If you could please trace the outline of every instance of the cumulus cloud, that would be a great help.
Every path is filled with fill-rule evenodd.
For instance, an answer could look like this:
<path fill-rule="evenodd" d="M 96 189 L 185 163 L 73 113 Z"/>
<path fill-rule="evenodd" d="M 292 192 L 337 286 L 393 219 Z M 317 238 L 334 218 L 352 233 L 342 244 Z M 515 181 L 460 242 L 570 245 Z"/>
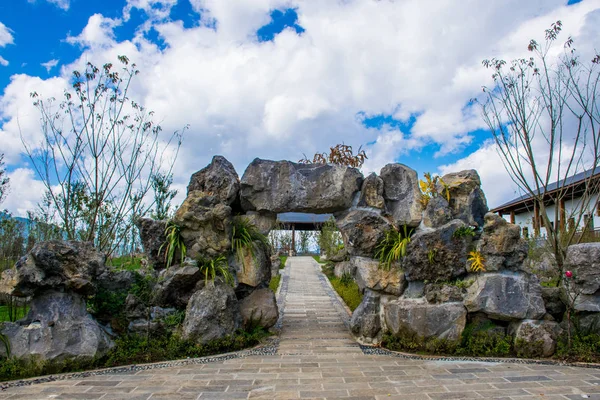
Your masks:
<path fill-rule="evenodd" d="M 552 21 L 563 19 L 566 37 L 572 35 L 588 43 L 596 39 L 594 10 L 600 9 L 600 0 L 588 0 L 567 8 L 565 0 L 422 1 L 323 0 L 318 2 L 301 0 L 189 0 L 201 19 L 199 26 L 184 28 L 182 21 L 171 21 L 168 14 L 175 0 L 128 0 L 123 16 L 126 21 L 134 8 L 145 11 L 166 46 L 160 49 L 137 32 L 130 40 L 117 42 L 113 30 L 123 22 L 97 14 L 92 16 L 81 33 L 68 37 L 66 41 L 83 47 L 82 56 L 71 65 L 62 68 L 60 77 L 55 81 L 23 76 L 13 80 L 6 90 L 11 95 L 2 101 L 13 105 L 4 112 L 5 123 L 0 132 L 0 141 L 14 137 L 16 127 L 15 116 L 19 114 L 21 125 L 28 125 L 23 114 L 30 99 L 22 88 L 48 84 L 48 96 L 67 81 L 67 73 L 89 61 L 100 65 L 124 54 L 137 63 L 141 73 L 132 90 L 131 97 L 155 111 L 166 133 L 190 125 L 175 171 L 175 184 L 184 187 L 190 174 L 206 165 L 214 154 L 222 154 L 232 161 L 240 174 L 253 157 L 296 160 L 340 143 L 366 147 L 369 157 L 364 171 L 378 171 L 385 164 L 432 144 L 439 147 L 438 156 L 459 152 L 473 141 L 472 132 L 484 126 L 477 110 L 469 106 L 469 100 L 481 93 L 481 86 L 490 84 L 490 73 L 481 67 L 481 59 L 498 56 L 508 59 L 526 54 L 525 47 L 531 37 L 539 37 Z M 491 202 L 508 194 L 493 181 L 502 164 L 487 165 L 495 151 L 487 144 L 476 153 L 440 170 L 458 169 L 471 165 L 479 169 Z M 294 8 L 298 15 L 298 24 L 306 30 L 299 36 L 293 29 L 286 29 L 269 42 L 259 42 L 255 31 L 269 22 L 272 9 Z M 364 127 L 359 115 L 390 115 L 406 123 L 412 117 L 417 118 L 411 129 L 388 127 L 377 129 Z M 19 152 L 18 141 L 9 145 L 9 153 L 15 158 Z"/>
<path fill-rule="evenodd" d="M 0 65 L 3 66 L 8 66 L 9 64 L 9 62 L 1 56 L 0 57 Z"/>
<path fill-rule="evenodd" d="M 36 179 L 34 171 L 27 168 L 17 168 L 8 174 L 11 188 L 8 196 L 2 206 L 16 215 L 25 216 L 27 212 L 35 209 L 42 195 L 46 191 L 42 182 Z"/>
<path fill-rule="evenodd" d="M 55 67 L 58 65 L 59 61 L 58 59 L 53 59 L 41 64 L 41 66 L 42 66 L 46 69 L 48 73 Z"/>
<path fill-rule="evenodd" d="M 65 11 L 68 11 L 70 7 L 70 0 L 44 0 L 53 5 Z M 29 3 L 34 3 L 38 0 L 28 0 Z"/>
<path fill-rule="evenodd" d="M 12 31 L 5 25 L 1 22 L 0 23 L 0 47 L 4 47 L 9 44 L 13 44 L 14 43 L 14 39 L 12 33 Z"/>

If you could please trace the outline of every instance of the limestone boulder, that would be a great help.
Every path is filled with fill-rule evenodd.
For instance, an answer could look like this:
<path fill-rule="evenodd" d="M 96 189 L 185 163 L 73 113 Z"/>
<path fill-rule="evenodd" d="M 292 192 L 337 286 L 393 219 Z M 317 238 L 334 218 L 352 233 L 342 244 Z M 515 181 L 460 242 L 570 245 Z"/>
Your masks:
<path fill-rule="evenodd" d="M 244 218 L 256 227 L 261 234 L 267 236 L 271 230 L 275 228 L 277 224 L 277 214 L 271 213 L 260 213 L 253 211 L 249 211 L 243 216 L 233 218 Z"/>
<path fill-rule="evenodd" d="M 5 323 L 0 332 L 7 337 L 10 344 L 11 355 L 19 359 L 24 359 L 32 356 L 41 360 L 52 361 L 72 360 L 77 361 L 89 361 L 104 354 L 115 345 L 106 333 L 87 311 L 85 298 L 75 293 L 65 293 L 54 291 L 47 291 L 31 299 L 29 314 L 23 319 L 14 323 Z M 6 356 L 4 346 L 0 346 L 0 356 Z"/>
<path fill-rule="evenodd" d="M 240 184 L 239 177 L 232 164 L 224 157 L 218 155 L 213 157 L 211 163 L 206 167 L 197 172 L 192 175 L 187 190 L 189 194 L 194 191 L 198 191 L 208 196 L 215 196 L 222 202 L 230 206 L 234 204 L 238 199 Z"/>
<path fill-rule="evenodd" d="M 582 312 L 600 312 L 600 292 L 590 295 L 582 294 L 576 297 L 574 304 L 574 310 Z"/>
<path fill-rule="evenodd" d="M 328 213 L 340 211 L 350 208 L 355 194 L 360 190 L 363 179 L 362 175 L 358 169 L 335 165 L 325 164 L 300 164 L 287 161 L 275 161 L 255 159 L 247 168 L 241 180 L 241 203 L 244 210 L 275 213 L 290 212 L 319 213 Z"/>
<path fill-rule="evenodd" d="M 277 304 L 275 294 L 269 288 L 263 288 L 252 292 L 249 296 L 245 297 L 240 303 L 240 310 L 244 326 L 247 329 L 257 325 L 267 329 L 275 325 L 279 317 Z"/>
<path fill-rule="evenodd" d="M 446 185 L 450 195 L 450 200 L 449 204 L 453 219 L 459 219 L 471 226 L 483 227 L 484 223 L 484 217 L 488 210 L 486 198 L 481 188 L 481 181 L 478 173 L 474 170 L 466 170 L 460 172 L 444 175 L 442 179 Z M 440 194 L 444 194 L 445 188 L 440 184 L 438 190 Z"/>
<path fill-rule="evenodd" d="M 388 270 L 380 267 L 378 260 L 362 257 L 352 257 L 350 261 L 351 268 L 354 270 L 355 281 L 361 290 L 368 289 L 397 296 L 401 296 L 406 286 L 406 282 L 404 276 L 404 272 L 397 267 L 393 266 Z"/>
<path fill-rule="evenodd" d="M 600 243 L 583 243 L 569 246 L 567 250 L 564 266 L 564 270 L 569 270 L 573 272 L 575 278 L 572 282 L 574 292 L 580 292 L 585 295 L 594 295 L 600 290 Z"/>
<path fill-rule="evenodd" d="M 519 273 L 485 273 L 477 275 L 473 284 L 468 288 L 464 303 L 469 312 L 483 312 L 493 319 L 508 321 L 512 320 L 535 319 L 541 319 L 546 312 L 539 282 L 535 277 Z"/>
<path fill-rule="evenodd" d="M 195 341 L 202 344 L 234 334 L 236 330 L 242 326 L 242 319 L 239 304 L 232 287 L 224 283 L 215 280 L 214 284 L 210 283 L 201 290 L 193 294 L 187 306 L 185 319 L 182 326 L 182 334 L 183 338 Z"/>
<path fill-rule="evenodd" d="M 463 302 L 465 292 L 466 290 L 462 289 L 455 285 L 443 284 L 435 284 L 429 283 L 425 285 L 424 292 L 425 297 L 429 303 Z"/>
<path fill-rule="evenodd" d="M 542 296 L 546 310 L 556 321 L 561 321 L 566 310 L 565 303 L 561 299 L 561 288 L 557 287 L 542 287 Z"/>
<path fill-rule="evenodd" d="M 407 247 L 407 254 L 402 260 L 402 267 L 406 274 L 406 278 L 410 281 L 419 280 L 428 280 L 433 282 L 441 280 L 450 280 L 466 273 L 468 250 L 472 237 L 455 237 L 454 233 L 458 229 L 467 225 L 458 219 L 453 221 L 435 230 L 423 230 L 413 235 Z"/>
<path fill-rule="evenodd" d="M 505 219 L 493 213 L 487 213 L 484 218 L 483 232 L 477 246 L 477 250 L 482 254 L 486 261 L 486 272 L 498 271 L 503 269 L 518 270 L 522 270 L 524 261 L 527 256 L 528 250 L 527 242 L 521 236 L 521 228 L 517 225 L 508 223 Z"/>
<path fill-rule="evenodd" d="M 452 213 L 449 207 L 448 202 L 443 196 L 439 195 L 429 199 L 428 203 L 423 213 L 423 224 L 427 227 L 433 228 L 437 228 L 444 225 L 448 223 L 452 220 Z"/>
<path fill-rule="evenodd" d="M 382 216 L 379 212 L 368 210 L 359 209 L 355 210 L 351 210 L 336 214 L 336 226 L 340 231 L 345 244 L 345 248 L 350 255 L 372 257 L 376 251 L 376 247 L 384 236 L 386 231 L 392 229 L 390 221 Z"/>
<path fill-rule="evenodd" d="M 270 250 L 266 245 L 259 241 L 255 241 L 251 250 L 247 249 L 243 249 L 240 254 L 236 252 L 229 257 L 229 265 L 234 269 L 238 284 L 243 284 L 252 287 L 267 286 L 271 278 L 271 261 Z"/>
<path fill-rule="evenodd" d="M 354 276 L 356 268 L 355 269 L 355 264 L 349 261 L 343 261 L 335 263 L 334 268 L 334 275 L 339 278 L 344 277 L 342 276 L 347 275 Z"/>
<path fill-rule="evenodd" d="M 580 313 L 578 316 L 578 324 L 579 332 L 584 335 L 595 334 L 600 334 L 600 313 Z"/>
<path fill-rule="evenodd" d="M 187 256 L 193 259 L 200 258 L 213 258 L 227 252 L 231 246 L 232 222 L 231 207 L 221 202 L 217 196 L 209 196 L 199 191 L 194 191 L 189 194 L 173 217 L 173 222 L 180 227 L 180 232 L 187 249 Z"/>
<path fill-rule="evenodd" d="M 353 334 L 364 340 L 371 341 L 378 336 L 382 328 L 380 314 L 380 294 L 376 292 L 366 289 L 361 303 L 353 312 L 350 324 L 351 330 Z"/>
<path fill-rule="evenodd" d="M 125 270 L 119 270 L 109 267 L 105 267 L 96 278 L 96 284 L 99 290 L 101 289 L 108 292 L 127 292 L 136 281 L 136 275 L 133 271 Z"/>
<path fill-rule="evenodd" d="M 400 299 L 385 304 L 383 308 L 384 316 L 386 325 L 392 334 L 397 335 L 402 335 L 411 334 L 426 339 L 432 338 L 445 339 L 453 341 L 458 340 L 465 327 L 467 318 L 467 311 L 462 303 L 457 302 L 453 303 L 431 304 L 419 299 Z"/>
<path fill-rule="evenodd" d="M 148 218 L 141 218 L 137 220 L 136 224 L 138 228 L 144 252 L 148 261 L 156 271 L 166 268 L 164 253 L 164 249 L 161 253 L 161 248 L 165 242 L 166 238 L 165 232 L 166 226 L 166 221 L 159 221 Z"/>
<path fill-rule="evenodd" d="M 392 217 L 396 226 L 406 225 L 412 227 L 417 227 L 421 221 L 422 207 L 420 201 L 421 195 L 416 171 L 402 164 L 387 164 L 380 172 L 380 176 L 383 181 L 383 194 L 386 209 Z"/>
<path fill-rule="evenodd" d="M 515 339 L 515 350 L 520 356 L 533 358 L 536 357 L 549 357 L 553 355 L 555 351 L 557 342 L 562 330 L 558 323 L 552 321 L 538 320 L 526 320 L 513 323 L 509 326 L 509 332 Z"/>
<path fill-rule="evenodd" d="M 362 185 L 361 192 L 358 204 L 359 207 L 370 207 L 383 210 L 385 207 L 385 200 L 383 196 L 383 192 L 384 186 L 383 180 L 374 173 L 373 173 L 366 177 Z"/>
<path fill-rule="evenodd" d="M 62 290 L 91 296 L 96 290 L 95 278 L 99 271 L 103 269 L 106 260 L 105 255 L 95 249 L 91 243 L 55 240 L 46 242 L 37 243 L 30 252 L 16 263 L 14 269 L 4 270 L 0 284 L 0 292 L 19 297 L 33 296 L 48 290 Z"/>
<path fill-rule="evenodd" d="M 160 306 L 167 307 L 172 307 L 185 308 L 191 296 L 195 290 L 196 286 L 202 275 L 195 261 L 188 261 L 181 265 L 174 266 L 166 270 L 161 271 L 158 277 L 158 282 L 154 288 L 153 293 L 153 303 Z"/>

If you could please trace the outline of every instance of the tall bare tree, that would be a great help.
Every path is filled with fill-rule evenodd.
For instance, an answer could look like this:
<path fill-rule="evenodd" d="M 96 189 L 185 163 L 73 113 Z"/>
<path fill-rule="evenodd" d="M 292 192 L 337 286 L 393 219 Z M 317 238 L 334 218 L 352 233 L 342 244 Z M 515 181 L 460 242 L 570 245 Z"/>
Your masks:
<path fill-rule="evenodd" d="M 139 71 L 125 56 L 118 56 L 119 69 L 109 62 L 101 67 L 88 63 L 83 71 L 74 71 L 71 78 L 73 90 L 65 90 L 62 101 L 57 106 L 54 98 L 43 100 L 37 92 L 30 93 L 40 114 L 43 141 L 38 145 L 24 142 L 24 146 L 38 176 L 44 184 L 55 208 L 63 230 L 68 238 L 94 242 L 100 249 L 110 253 L 121 246 L 134 228 L 131 215 L 144 215 L 153 205 L 143 200 L 151 187 L 151 177 L 162 170 L 170 173 L 181 143 L 182 135 L 178 132 L 168 135 L 166 139 L 161 138 L 161 127 L 152 120 L 153 113 L 128 97 L 131 86 Z M 169 146 L 176 149 L 168 160 L 166 151 Z"/>
<path fill-rule="evenodd" d="M 561 44 L 558 37 L 562 29 L 561 21 L 556 21 L 545 32 L 545 39 L 542 44 L 532 39 L 527 47 L 532 57 L 517 59 L 509 62 L 499 59 L 484 60 L 482 65 L 493 70 L 494 87 L 484 87 L 485 101 L 481 102 L 483 118 L 493 134 L 498 151 L 511 178 L 525 195 L 532 197 L 539 219 L 533 222 L 538 227 L 543 224 L 547 233 L 547 240 L 556 259 L 561 278 L 567 246 L 580 241 L 582 235 L 575 232 L 587 212 L 593 211 L 597 207 L 599 187 L 596 175 L 600 156 L 600 69 L 600 55 L 596 54 L 584 60 L 575 48 L 571 37 Z M 569 177 L 585 171 L 585 181 L 580 199 L 575 198 L 569 187 Z M 553 215 L 548 215 L 548 204 L 555 204 Z M 571 200 L 572 206 L 570 210 L 565 210 L 564 205 L 566 200 Z M 570 218 L 573 223 L 571 227 L 566 223 Z"/>

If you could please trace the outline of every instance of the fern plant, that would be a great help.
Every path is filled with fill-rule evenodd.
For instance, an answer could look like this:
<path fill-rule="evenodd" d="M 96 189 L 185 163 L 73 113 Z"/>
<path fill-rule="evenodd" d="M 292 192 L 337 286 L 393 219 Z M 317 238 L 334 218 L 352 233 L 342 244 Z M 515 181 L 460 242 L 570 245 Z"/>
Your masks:
<path fill-rule="evenodd" d="M 385 232 L 384 236 L 376 248 L 375 258 L 379 259 L 380 265 L 383 269 L 388 270 L 391 268 L 391 264 L 407 255 L 407 247 L 410 242 L 414 230 L 404 225 L 402 230 L 391 229 Z"/>
<path fill-rule="evenodd" d="M 229 270 L 229 265 L 228 265 L 226 257 L 222 256 L 217 257 L 212 259 L 198 259 L 198 267 L 202 275 L 204 276 L 205 284 L 208 284 L 209 281 L 213 283 L 217 276 L 221 276 L 226 283 L 233 286 L 234 282 L 233 276 Z"/>
<path fill-rule="evenodd" d="M 165 241 L 159 249 L 159 256 L 164 249 L 164 253 L 166 268 L 168 268 L 172 265 L 174 258 L 179 250 L 181 260 L 182 262 L 185 258 L 187 250 L 181 235 L 180 227 L 172 221 L 168 221 L 165 231 Z"/>
<path fill-rule="evenodd" d="M 471 272 L 484 272 L 485 270 L 485 259 L 479 251 L 471 251 L 469 254 L 468 261 L 470 264 L 470 268 Z"/>
<path fill-rule="evenodd" d="M 255 259 L 254 244 L 255 241 L 259 241 L 266 246 L 269 246 L 268 238 L 259 231 L 257 227 L 246 218 L 243 217 L 234 219 L 232 234 L 231 247 L 232 250 L 235 254 L 237 259 L 245 270 L 246 265 L 245 256 L 245 250 Z"/>

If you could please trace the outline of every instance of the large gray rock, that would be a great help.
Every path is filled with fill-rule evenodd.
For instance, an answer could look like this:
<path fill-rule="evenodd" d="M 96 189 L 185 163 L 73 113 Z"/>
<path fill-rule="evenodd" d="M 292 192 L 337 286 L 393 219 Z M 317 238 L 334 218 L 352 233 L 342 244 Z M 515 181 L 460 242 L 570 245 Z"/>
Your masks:
<path fill-rule="evenodd" d="M 336 214 L 336 225 L 342 235 L 347 251 L 350 255 L 372 257 L 376 250 L 376 246 L 384 236 L 386 231 L 392 229 L 391 223 L 378 212 L 367 210 L 360 209 L 356 210 L 351 210 Z"/>
<path fill-rule="evenodd" d="M 187 248 L 187 256 L 191 258 L 213 258 L 227 252 L 231 246 L 232 222 L 231 207 L 221 202 L 217 196 L 208 196 L 198 191 L 193 191 L 187 197 L 173 217 L 173 222 L 180 227 L 180 233 Z"/>
<path fill-rule="evenodd" d="M 222 202 L 230 206 L 237 200 L 240 186 L 239 177 L 233 166 L 228 160 L 218 155 L 213 157 L 211 163 L 206 167 L 192 175 L 187 189 L 189 194 L 194 191 L 198 191 L 210 196 L 216 196 Z"/>
<path fill-rule="evenodd" d="M 400 299 L 388 303 L 384 305 L 384 316 L 386 324 L 391 333 L 395 335 L 400 335 L 413 334 L 423 339 L 434 338 L 445 339 L 454 341 L 459 339 L 463 331 L 466 324 L 467 311 L 464 306 L 460 303 L 429 304 L 423 300 L 404 299 Z"/>
<path fill-rule="evenodd" d="M 355 272 L 356 269 L 354 264 L 349 261 L 343 261 L 335 263 L 334 268 L 334 276 L 340 278 L 346 275 L 354 276 Z"/>
<path fill-rule="evenodd" d="M 166 238 L 165 232 L 166 226 L 166 221 L 158 221 L 148 218 L 141 218 L 136 221 L 145 255 L 154 269 L 158 271 L 166 268 L 164 253 L 164 248 L 161 252 L 161 248 L 165 242 Z"/>
<path fill-rule="evenodd" d="M 353 334 L 364 340 L 371 341 L 378 336 L 381 330 L 380 305 L 380 295 L 376 292 L 366 289 L 361 303 L 352 314 L 350 326 Z"/>
<path fill-rule="evenodd" d="M 240 310 L 243 320 L 244 327 L 247 329 L 257 325 L 261 326 L 265 328 L 269 328 L 275 325 L 279 316 L 275 295 L 269 288 L 265 288 L 254 291 L 240 302 Z"/>
<path fill-rule="evenodd" d="M 450 195 L 450 200 L 449 205 L 452 212 L 453 219 L 459 219 L 472 226 L 483 226 L 484 222 L 484 216 L 488 211 L 487 202 L 484 194 L 480 187 L 481 183 L 478 173 L 474 170 L 466 170 L 460 172 L 444 175 L 442 179 L 446 185 Z M 440 194 L 444 195 L 445 188 L 439 185 L 438 190 Z"/>
<path fill-rule="evenodd" d="M 48 290 L 62 290 L 75 292 L 85 295 L 95 294 L 96 288 L 94 280 L 99 271 L 104 269 L 105 255 L 97 251 L 92 244 L 82 242 L 53 240 L 46 242 L 37 243 L 28 254 L 17 262 L 14 268 L 3 272 L 0 284 L 0 292 L 19 297 L 33 296 Z"/>
<path fill-rule="evenodd" d="M 549 357 L 554 354 L 556 347 L 556 343 L 562 331 L 558 323 L 551 321 L 524 320 L 519 322 L 512 323 L 509 327 L 509 333 L 516 339 L 514 344 L 516 353 L 523 357 Z"/>
<path fill-rule="evenodd" d="M 409 281 L 420 280 L 438 281 L 443 280 L 450 280 L 466 273 L 468 249 L 472 239 L 468 237 L 454 237 L 454 233 L 458 228 L 467 226 L 461 220 L 454 220 L 436 230 L 424 230 L 414 235 L 407 247 L 407 254 L 402 260 L 402 266 Z"/>
<path fill-rule="evenodd" d="M 435 228 L 442 226 L 446 224 L 452 220 L 452 213 L 449 207 L 448 202 L 443 196 L 440 195 L 430 198 L 425 209 L 423 213 L 423 223 L 426 227 Z"/>
<path fill-rule="evenodd" d="M 147 335 L 149 333 L 154 333 L 169 327 L 164 323 L 168 317 L 176 315 L 178 309 L 174 308 L 165 308 L 154 306 L 153 307 L 149 307 L 143 315 L 137 319 L 131 320 L 128 326 L 128 331 L 135 334 Z"/>
<path fill-rule="evenodd" d="M 221 282 L 215 281 L 214 285 L 210 283 L 201 290 L 193 294 L 187 306 L 185 319 L 182 328 L 182 334 L 183 338 L 193 340 L 199 343 L 205 343 L 231 335 L 242 326 L 242 318 L 240 313 L 239 304 L 232 287 Z"/>
<path fill-rule="evenodd" d="M 235 271 L 238 284 L 243 284 L 252 287 L 267 286 L 271 278 L 271 263 L 270 250 L 266 245 L 259 241 L 255 241 L 251 252 L 249 249 L 243 249 L 239 255 L 237 251 L 229 257 L 229 264 Z"/>
<path fill-rule="evenodd" d="M 202 276 L 200 271 L 195 262 L 188 262 L 181 265 L 174 266 L 166 270 L 161 271 L 158 277 L 158 282 L 154 288 L 153 293 L 153 303 L 165 307 L 174 306 L 180 308 L 185 308 L 198 283 Z"/>
<path fill-rule="evenodd" d="M 362 175 L 358 169 L 328 164 L 299 164 L 288 161 L 275 161 L 256 159 L 247 167 L 241 181 L 241 200 L 243 209 L 247 211 L 253 211 L 279 213 L 286 212 L 327 213 L 340 211 L 350 208 L 355 194 L 359 191 L 363 180 Z"/>
<path fill-rule="evenodd" d="M 600 243 L 583 243 L 569 246 L 567 250 L 564 266 L 564 270 L 571 270 L 576 278 L 572 282 L 574 291 L 586 295 L 594 295 L 600 288 Z"/>
<path fill-rule="evenodd" d="M 354 270 L 355 281 L 361 290 L 369 289 L 397 296 L 401 296 L 406 286 L 406 282 L 404 276 L 404 272 L 398 268 L 393 266 L 388 270 L 381 268 L 378 260 L 362 257 L 352 257 L 350 261 L 351 269 Z"/>
<path fill-rule="evenodd" d="M 494 319 L 505 320 L 541 319 L 546 312 L 539 282 L 533 277 L 518 273 L 484 273 L 477 276 L 474 283 L 468 288 L 464 303 L 469 312 L 482 312 Z"/>
<path fill-rule="evenodd" d="M 253 211 L 249 211 L 243 216 L 233 218 L 244 218 L 246 219 L 257 228 L 260 233 L 267 236 L 271 230 L 275 228 L 277 224 L 277 214 L 271 213 L 260 213 Z"/>
<path fill-rule="evenodd" d="M 87 361 L 105 354 L 114 344 L 104 331 L 87 311 L 85 301 L 79 294 L 48 291 L 43 294 L 34 297 L 30 304 L 30 311 L 26 318 L 15 323 L 5 323 L 0 333 L 6 336 L 10 343 L 11 355 L 19 359 L 28 358 L 32 356 L 41 360 L 54 361 L 70 360 L 77 361 Z M 4 346 L 0 346 L 0 357 L 4 355 Z"/>
<path fill-rule="evenodd" d="M 486 261 L 485 263 L 486 271 L 498 271 L 503 269 L 522 270 L 524 261 L 527 256 L 528 248 L 527 242 L 521 238 L 521 228 L 517 225 L 508 223 L 505 219 L 493 213 L 486 213 L 484 221 L 483 232 L 477 246 L 477 250 L 482 254 Z"/>
<path fill-rule="evenodd" d="M 441 284 L 427 283 L 424 290 L 425 297 L 429 303 L 463 302 L 464 296 L 466 289 L 462 289 L 455 285 L 445 284 Z"/>
<path fill-rule="evenodd" d="M 366 177 L 362 185 L 361 192 L 358 204 L 359 207 L 370 207 L 384 210 L 385 206 L 385 200 L 383 196 L 383 191 L 384 185 L 383 180 L 374 173 L 372 173 Z"/>
<path fill-rule="evenodd" d="M 388 164 L 380 171 L 380 176 L 384 184 L 383 196 L 385 200 L 386 209 L 392 216 L 396 226 L 406 225 L 412 227 L 417 227 L 421 221 L 422 208 L 420 200 L 421 194 L 416 171 L 402 164 Z"/>
<path fill-rule="evenodd" d="M 542 296 L 546 310 L 556 321 L 561 321 L 566 310 L 565 303 L 561 299 L 561 288 L 557 287 L 542 287 Z"/>

